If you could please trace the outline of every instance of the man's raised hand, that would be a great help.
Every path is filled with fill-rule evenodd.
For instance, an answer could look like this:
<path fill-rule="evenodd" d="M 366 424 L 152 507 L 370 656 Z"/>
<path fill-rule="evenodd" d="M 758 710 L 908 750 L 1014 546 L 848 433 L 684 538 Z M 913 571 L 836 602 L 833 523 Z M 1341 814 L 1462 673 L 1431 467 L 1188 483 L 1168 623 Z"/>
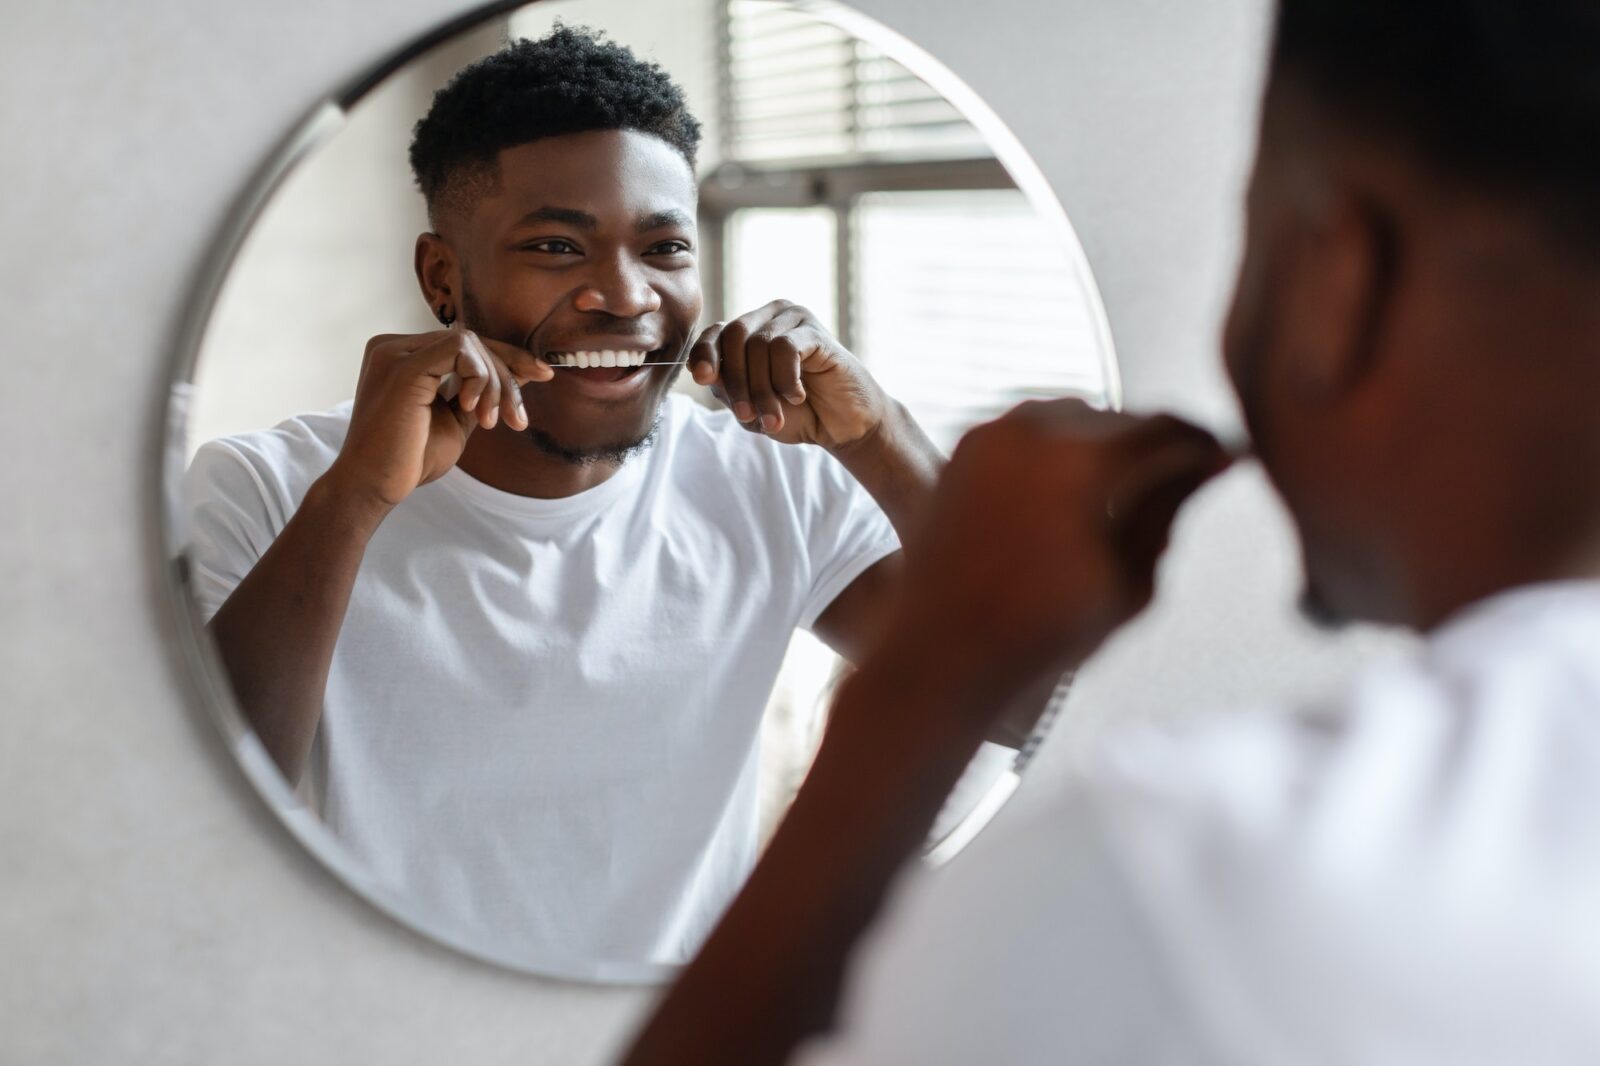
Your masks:
<path fill-rule="evenodd" d="M 372 338 L 366 348 L 347 437 L 328 475 L 342 490 L 383 510 L 397 506 L 412 490 L 445 474 L 459 459 L 473 428 L 490 429 L 502 419 L 517 430 L 528 427 L 520 391 L 521 383 L 548 381 L 554 372 L 529 351 L 481 336 L 463 327 L 413 335 L 383 335 Z M 439 392 L 449 374 L 460 384 L 453 401 L 443 398 Z"/>
<path fill-rule="evenodd" d="M 1009 693 L 1080 664 L 1109 634 L 1140 611 L 1153 595 L 1155 568 L 1180 505 L 1203 483 L 1229 466 L 1229 455 L 1208 432 L 1169 416 L 1143 417 L 1095 410 L 1076 400 L 1026 403 L 1001 419 L 973 430 L 961 441 L 944 473 L 920 537 L 908 547 L 905 592 L 889 640 L 918 646 L 926 660 L 952 670 L 995 698 L 978 701 L 986 708 L 999 709 Z"/>
<path fill-rule="evenodd" d="M 872 434 L 889 414 L 889 400 L 856 358 L 838 342 L 805 307 L 780 299 L 726 323 L 715 323 L 702 332 L 692 349 L 687 365 L 695 382 L 709 387 L 747 429 L 763 433 L 783 443 L 815 443 L 831 450 L 847 447 Z"/>

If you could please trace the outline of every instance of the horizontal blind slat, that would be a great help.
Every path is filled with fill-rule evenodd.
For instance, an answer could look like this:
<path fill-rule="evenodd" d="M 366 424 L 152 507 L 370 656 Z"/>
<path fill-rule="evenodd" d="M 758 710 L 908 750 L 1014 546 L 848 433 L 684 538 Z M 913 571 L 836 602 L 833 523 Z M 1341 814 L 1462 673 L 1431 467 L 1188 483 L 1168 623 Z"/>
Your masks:
<path fill-rule="evenodd" d="M 731 162 L 828 158 L 843 163 L 888 156 L 904 160 L 989 156 L 988 146 L 955 107 L 904 68 L 838 28 L 791 7 L 730 0 L 726 10 L 727 42 L 723 57 L 726 158 Z"/>

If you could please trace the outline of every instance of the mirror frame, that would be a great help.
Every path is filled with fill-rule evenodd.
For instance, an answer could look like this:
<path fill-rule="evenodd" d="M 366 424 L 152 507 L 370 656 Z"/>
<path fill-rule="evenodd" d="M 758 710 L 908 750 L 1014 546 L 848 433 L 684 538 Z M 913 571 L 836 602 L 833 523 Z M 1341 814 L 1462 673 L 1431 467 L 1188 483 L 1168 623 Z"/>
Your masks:
<path fill-rule="evenodd" d="M 171 624 L 178 637 L 190 698 L 202 704 L 252 789 L 288 833 L 346 889 L 402 927 L 461 954 L 513 972 L 557 980 L 600 984 L 655 985 L 670 981 L 680 968 L 675 965 L 610 960 L 513 958 L 438 915 L 430 914 L 375 878 L 295 796 L 242 714 L 217 650 L 207 636 L 188 583 L 178 486 L 185 464 L 189 401 L 205 335 L 227 276 L 274 193 L 297 166 L 341 130 L 348 114 L 371 90 L 414 59 L 457 36 L 539 0 L 495 0 L 457 15 L 384 55 L 318 101 L 269 152 L 232 203 L 190 287 L 166 369 L 166 395 L 150 493 L 159 514 L 162 581 Z M 996 114 L 955 73 L 897 32 L 835 0 L 768 0 L 834 25 L 865 41 L 938 91 L 976 128 L 1045 225 L 1056 231 L 1077 282 L 1088 296 L 1090 321 L 1098 342 L 1108 407 L 1121 409 L 1121 379 L 1106 312 L 1080 240 L 1042 171 Z M 935 867 L 951 860 L 989 823 L 1019 786 L 1022 774 L 1068 694 L 1069 677 L 1054 692 L 1032 735 L 1011 764 L 963 820 L 925 852 L 923 861 Z"/>

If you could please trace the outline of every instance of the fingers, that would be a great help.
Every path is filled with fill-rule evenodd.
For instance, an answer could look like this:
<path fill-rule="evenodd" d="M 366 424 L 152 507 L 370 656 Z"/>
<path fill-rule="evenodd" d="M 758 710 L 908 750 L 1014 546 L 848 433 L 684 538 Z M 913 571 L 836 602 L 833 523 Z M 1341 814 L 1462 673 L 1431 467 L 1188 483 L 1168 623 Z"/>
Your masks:
<path fill-rule="evenodd" d="M 992 426 L 1006 434 L 995 444 L 1003 458 L 1030 455 L 1049 475 L 1050 486 L 1033 490 L 1065 494 L 1086 521 L 1101 528 L 1129 578 L 1138 588 L 1147 588 L 1156 561 L 1167 545 L 1172 525 L 1182 504 L 1204 483 L 1231 466 L 1231 457 L 1209 431 L 1169 415 L 1145 416 L 1097 410 L 1076 399 L 1025 403 Z"/>
<path fill-rule="evenodd" d="M 525 349 L 484 337 L 474 331 L 458 328 L 410 337 L 375 338 L 369 347 L 368 360 L 379 358 L 400 359 L 409 365 L 409 374 L 418 374 L 432 382 L 427 397 L 454 398 L 457 409 L 472 416 L 465 421 L 488 430 L 502 419 L 517 429 L 526 428 L 527 418 L 519 384 L 524 381 L 543 382 L 555 376 L 550 366 Z M 411 351 L 394 351 L 389 348 L 406 342 Z"/>
<path fill-rule="evenodd" d="M 526 429 L 527 419 L 517 375 L 510 367 L 509 361 L 514 361 L 528 370 L 542 370 L 546 380 L 554 373 L 548 366 L 525 350 L 485 338 L 471 330 L 461 330 L 467 347 L 475 351 L 484 370 L 483 385 L 475 406 L 479 425 L 487 430 L 502 418 L 515 429 Z"/>
<path fill-rule="evenodd" d="M 768 433 L 776 432 L 783 425 L 782 403 L 772 392 L 770 364 L 770 350 L 773 336 L 769 327 L 764 327 L 752 333 L 745 343 L 744 358 L 746 394 L 750 408 L 756 414 L 751 426 Z"/>
<path fill-rule="evenodd" d="M 474 333 L 461 329 L 454 372 L 461 378 L 463 383 L 459 404 L 463 410 L 476 413 L 478 425 L 485 429 L 493 428 L 499 417 L 499 408 L 503 391 L 503 382 L 492 357 Z"/>
<path fill-rule="evenodd" d="M 806 343 L 806 338 L 796 333 L 785 333 L 773 339 L 769 347 L 771 388 L 788 403 L 797 406 L 806 402 L 806 393 L 802 382 L 801 369 L 806 351 L 813 345 Z"/>
<path fill-rule="evenodd" d="M 755 420 L 756 412 L 750 401 L 749 381 L 745 355 L 746 348 L 756 323 L 752 321 L 752 315 L 747 315 L 728 323 L 720 332 L 716 341 L 723 399 L 739 422 L 747 424 Z"/>
<path fill-rule="evenodd" d="M 704 331 L 689 358 L 696 382 L 712 386 L 742 424 L 771 433 L 783 428 L 785 404 L 804 404 L 806 394 L 801 382 L 801 368 L 806 352 L 816 345 L 815 334 L 810 331 L 810 313 L 804 308 L 786 301 L 776 301 L 727 323 L 719 323 Z"/>
<path fill-rule="evenodd" d="M 513 379 L 519 383 L 542 383 L 552 380 L 555 375 L 550 365 L 525 348 L 478 335 L 478 339 L 486 348 L 488 352 L 498 358 L 510 372 Z"/>
<path fill-rule="evenodd" d="M 506 423 L 516 429 L 523 430 L 527 428 L 528 421 L 520 386 L 510 368 L 499 357 L 491 357 L 491 364 L 500 380 L 501 390 L 500 412 Z"/>
<path fill-rule="evenodd" d="M 1177 448 L 1186 449 L 1198 457 L 1221 461 L 1227 458 L 1227 453 L 1215 436 L 1201 427 L 1171 415 L 1161 414 L 1144 417 L 1128 415 L 1120 416 L 1128 421 L 1120 436 L 1122 453 L 1132 461 L 1157 452 L 1165 452 Z"/>
<path fill-rule="evenodd" d="M 726 323 L 718 322 L 710 326 L 702 332 L 692 348 L 688 360 L 688 364 L 691 376 L 696 383 L 705 387 L 714 387 L 718 380 L 720 364 L 717 345 L 719 336 Z"/>
<path fill-rule="evenodd" d="M 1232 460 L 1224 453 L 1207 448 L 1194 440 L 1176 436 L 1157 449 L 1144 454 L 1137 464 L 1127 468 L 1108 493 L 1106 507 L 1113 537 L 1120 546 L 1126 574 L 1148 595 L 1156 562 L 1167 547 L 1178 510 L 1200 487 L 1227 468 Z"/>

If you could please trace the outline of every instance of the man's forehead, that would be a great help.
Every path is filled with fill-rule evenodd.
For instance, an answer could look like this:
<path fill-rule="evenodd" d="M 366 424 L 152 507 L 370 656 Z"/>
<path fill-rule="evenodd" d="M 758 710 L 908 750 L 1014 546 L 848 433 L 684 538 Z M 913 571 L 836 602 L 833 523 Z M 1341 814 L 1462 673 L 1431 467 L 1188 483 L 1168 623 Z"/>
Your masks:
<path fill-rule="evenodd" d="M 518 215 L 545 206 L 558 206 L 607 217 L 621 214 L 631 218 L 676 211 L 692 215 L 697 197 L 696 183 L 690 165 L 677 150 L 657 137 L 639 132 L 611 130 L 553 136 L 502 150 L 498 157 L 498 181 L 492 197 L 501 211 Z"/>

